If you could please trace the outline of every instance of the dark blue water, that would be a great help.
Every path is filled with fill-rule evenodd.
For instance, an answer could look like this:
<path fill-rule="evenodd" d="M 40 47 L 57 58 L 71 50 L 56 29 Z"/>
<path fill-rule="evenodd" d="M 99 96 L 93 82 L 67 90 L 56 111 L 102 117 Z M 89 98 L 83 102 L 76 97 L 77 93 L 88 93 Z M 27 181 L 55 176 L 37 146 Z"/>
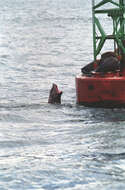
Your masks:
<path fill-rule="evenodd" d="M 75 82 L 75 76 L 80 73 L 81 67 L 92 60 L 92 37 L 91 14 L 91 1 L 75 0 L 5 0 L 0 2 L 0 102 L 0 189 L 3 190 L 65 190 L 82 190 L 86 189 L 103 190 L 112 190 L 125 189 L 125 109 L 103 109 L 87 108 L 83 106 L 76 105 Z M 50 105 L 47 103 L 49 91 L 53 82 L 58 84 L 60 90 L 63 90 L 62 105 Z"/>

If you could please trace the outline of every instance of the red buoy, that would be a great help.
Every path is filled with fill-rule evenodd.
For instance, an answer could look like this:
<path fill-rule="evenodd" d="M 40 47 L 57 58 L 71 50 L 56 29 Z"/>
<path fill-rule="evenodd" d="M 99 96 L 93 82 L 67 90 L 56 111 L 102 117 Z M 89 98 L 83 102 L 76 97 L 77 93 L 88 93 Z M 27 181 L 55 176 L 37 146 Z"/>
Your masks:
<path fill-rule="evenodd" d="M 77 76 L 75 80 L 76 82 L 76 89 L 77 103 L 82 104 L 87 106 L 116 107 L 120 107 L 125 106 L 125 30 L 125 20 L 124 16 L 125 12 L 125 1 L 119 0 L 119 3 L 112 0 L 112 1 L 109 0 L 105 1 L 103 0 L 96 4 L 95 5 L 95 0 L 93 0 L 92 10 L 93 14 L 93 31 L 94 57 L 94 61 L 83 68 L 81 75 Z M 103 13 L 101 15 L 107 14 L 113 22 L 113 30 L 111 35 L 106 35 L 103 28 L 100 23 L 98 17 L 95 15 Z M 113 52 L 107 52 L 102 55 L 100 59 L 97 59 L 97 55 L 101 52 L 103 46 L 106 40 L 112 40 L 114 44 L 114 48 Z M 113 8 L 109 9 L 102 9 L 103 6 L 108 3 L 112 4 Z M 96 42 L 99 41 L 99 43 Z"/>
<path fill-rule="evenodd" d="M 98 106 L 105 107 L 120 107 L 125 106 L 125 76 L 119 76 L 119 73 L 111 74 L 113 73 L 107 73 L 105 76 L 97 75 L 96 74 L 90 77 L 88 76 L 77 76 L 76 79 L 76 87 L 77 103 L 82 104 L 88 106 L 95 106 L 100 107 Z"/>

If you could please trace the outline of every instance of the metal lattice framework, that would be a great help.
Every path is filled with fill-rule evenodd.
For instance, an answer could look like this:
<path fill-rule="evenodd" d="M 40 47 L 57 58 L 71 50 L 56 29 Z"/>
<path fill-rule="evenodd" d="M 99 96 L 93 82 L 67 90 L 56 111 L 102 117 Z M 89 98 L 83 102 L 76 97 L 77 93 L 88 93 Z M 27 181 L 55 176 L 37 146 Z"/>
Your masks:
<path fill-rule="evenodd" d="M 119 48 L 123 55 L 124 54 L 125 56 L 125 0 L 117 0 L 117 2 L 113 0 L 102 0 L 98 3 L 95 3 L 95 0 L 92 1 L 93 17 L 93 37 L 94 55 L 94 59 L 95 61 L 98 54 L 99 54 L 103 47 L 106 40 L 114 40 L 114 50 L 117 48 Z M 112 20 L 113 27 L 113 31 L 111 35 L 107 35 L 104 30 L 97 16 L 99 14 L 107 14 Z M 114 7 L 109 9 L 104 9 L 104 6 L 108 3 L 109 3 Z M 98 36 L 97 32 L 98 33 L 100 34 Z M 97 31 L 98 29 L 98 32 Z"/>

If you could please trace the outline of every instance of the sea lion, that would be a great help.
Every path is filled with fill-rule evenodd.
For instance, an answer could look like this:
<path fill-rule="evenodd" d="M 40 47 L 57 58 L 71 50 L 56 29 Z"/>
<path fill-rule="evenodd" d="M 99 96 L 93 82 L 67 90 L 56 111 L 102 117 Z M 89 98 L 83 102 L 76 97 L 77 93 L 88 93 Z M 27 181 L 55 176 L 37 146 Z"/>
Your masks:
<path fill-rule="evenodd" d="M 61 104 L 61 96 L 63 92 L 61 90 L 60 92 L 56 84 L 53 84 L 51 89 L 49 95 L 48 103 L 55 104 Z"/>
<path fill-rule="evenodd" d="M 96 72 L 100 72 L 104 73 L 109 72 L 114 72 L 120 69 L 120 60 L 118 56 L 117 57 L 116 53 L 112 52 L 108 51 L 110 52 L 106 52 L 101 55 L 101 59 L 99 60 L 94 61 L 88 64 L 81 69 L 82 74 L 85 75 L 91 74 L 93 71 Z"/>
<path fill-rule="evenodd" d="M 94 70 L 94 66 L 93 68 L 94 62 L 92 62 L 88 64 L 82 68 L 81 67 L 81 72 L 84 74 L 90 74 L 90 72 Z"/>
<path fill-rule="evenodd" d="M 108 57 L 104 57 L 101 59 L 99 64 L 95 70 L 95 72 L 103 72 L 104 73 L 109 72 L 113 72 L 117 71 L 120 67 L 120 63 L 117 57 L 111 55 Z"/>

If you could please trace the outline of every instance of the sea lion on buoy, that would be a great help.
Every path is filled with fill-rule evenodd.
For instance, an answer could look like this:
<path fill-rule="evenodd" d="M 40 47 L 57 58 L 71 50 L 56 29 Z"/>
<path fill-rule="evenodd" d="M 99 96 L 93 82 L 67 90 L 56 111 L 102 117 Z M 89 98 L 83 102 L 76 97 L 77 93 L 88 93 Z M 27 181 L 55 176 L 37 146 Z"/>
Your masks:
<path fill-rule="evenodd" d="M 91 74 L 89 73 L 93 70 L 93 66 L 94 62 L 92 62 L 86 65 L 82 68 L 81 67 L 81 72 L 84 74 Z"/>
<path fill-rule="evenodd" d="M 120 69 L 120 60 L 118 56 L 117 56 L 115 52 L 111 52 L 110 51 L 106 52 L 101 55 L 101 59 L 94 61 L 88 64 L 81 69 L 82 74 L 85 75 L 91 74 L 93 71 L 96 72 L 100 72 L 104 73 L 109 72 L 114 72 Z"/>
<path fill-rule="evenodd" d="M 107 52 L 103 54 L 102 55 L 100 61 L 96 69 L 95 68 L 95 72 L 104 72 L 102 73 L 110 72 L 114 72 L 118 70 L 119 68 L 120 70 L 120 62 L 116 55 L 114 54 L 116 53 L 111 52 Z"/>
<path fill-rule="evenodd" d="M 61 90 L 60 92 L 56 84 L 53 84 L 52 88 L 51 88 L 49 96 L 48 103 L 55 104 L 61 104 L 61 96 L 63 92 Z"/>
<path fill-rule="evenodd" d="M 117 57 L 116 53 L 111 51 L 108 51 L 106 52 L 101 55 L 101 60 L 104 60 L 105 58 L 113 56 L 113 57 Z"/>
<path fill-rule="evenodd" d="M 91 74 L 92 71 L 94 71 L 99 63 L 100 60 L 95 60 L 97 61 L 92 61 L 92 62 L 86 65 L 82 68 L 81 69 L 82 74 L 88 75 Z"/>

